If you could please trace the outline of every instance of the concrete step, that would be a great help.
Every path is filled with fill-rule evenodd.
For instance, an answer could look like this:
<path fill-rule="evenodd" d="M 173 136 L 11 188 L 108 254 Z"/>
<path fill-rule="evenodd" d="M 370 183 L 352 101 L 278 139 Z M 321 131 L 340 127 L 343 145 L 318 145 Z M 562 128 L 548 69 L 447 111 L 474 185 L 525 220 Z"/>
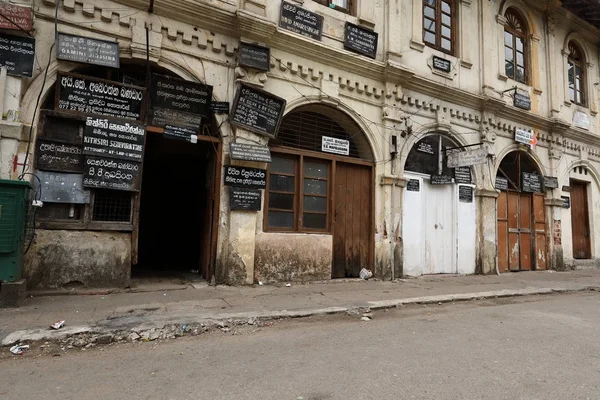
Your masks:
<path fill-rule="evenodd" d="M 575 270 L 581 270 L 600 269 L 600 259 L 571 259 L 569 260 L 565 260 L 565 265 L 569 267 L 570 269 Z"/>

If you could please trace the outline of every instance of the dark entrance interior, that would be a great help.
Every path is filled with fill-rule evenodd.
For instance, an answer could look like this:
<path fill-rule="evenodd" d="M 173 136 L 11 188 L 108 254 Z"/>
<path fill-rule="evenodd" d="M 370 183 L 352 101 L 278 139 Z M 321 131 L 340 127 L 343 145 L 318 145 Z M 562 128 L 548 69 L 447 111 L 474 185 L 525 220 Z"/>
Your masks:
<path fill-rule="evenodd" d="M 162 134 L 148 133 L 147 137 L 141 195 L 138 250 L 138 263 L 132 270 L 133 275 L 142 276 L 147 274 L 178 275 L 184 272 L 198 271 L 206 279 L 210 279 L 209 272 L 212 226 L 212 212 L 214 188 L 212 178 L 214 170 L 215 152 L 214 144 L 209 142 L 192 143 L 165 138 Z"/>

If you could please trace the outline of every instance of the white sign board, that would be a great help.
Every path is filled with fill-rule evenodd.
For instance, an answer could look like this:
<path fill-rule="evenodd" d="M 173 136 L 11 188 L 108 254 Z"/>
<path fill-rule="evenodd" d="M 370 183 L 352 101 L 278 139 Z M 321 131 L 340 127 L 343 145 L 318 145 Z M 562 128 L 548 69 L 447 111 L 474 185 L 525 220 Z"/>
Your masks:
<path fill-rule="evenodd" d="M 523 130 L 523 129 L 516 128 L 515 133 L 515 141 L 521 143 L 525 144 L 530 145 L 534 142 L 534 133 L 530 131 Z"/>
<path fill-rule="evenodd" d="M 350 142 L 346 140 L 323 136 L 322 139 L 322 151 L 325 152 L 343 155 L 349 156 Z"/>
<path fill-rule="evenodd" d="M 590 129 L 590 119 L 588 115 L 586 113 L 578 111 L 575 111 L 573 117 L 573 125 L 576 127 L 588 130 Z"/>
<path fill-rule="evenodd" d="M 450 168 L 464 167 L 483 164 L 487 162 L 488 149 L 485 147 L 483 148 L 463 151 L 457 152 L 453 152 L 447 156 L 447 166 Z"/>

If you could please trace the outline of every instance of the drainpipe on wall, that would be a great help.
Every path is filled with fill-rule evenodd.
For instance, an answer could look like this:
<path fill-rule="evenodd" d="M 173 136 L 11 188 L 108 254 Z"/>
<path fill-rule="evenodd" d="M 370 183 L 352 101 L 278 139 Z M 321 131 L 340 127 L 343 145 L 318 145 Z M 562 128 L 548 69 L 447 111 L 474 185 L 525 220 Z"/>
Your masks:
<path fill-rule="evenodd" d="M 392 182 L 391 189 L 390 216 L 390 236 L 391 240 L 390 247 L 391 281 L 395 280 L 395 212 L 395 182 Z M 390 153 L 391 157 L 391 173 L 392 177 L 395 177 L 396 171 L 397 142 L 397 136 L 392 135 L 391 149 Z"/>

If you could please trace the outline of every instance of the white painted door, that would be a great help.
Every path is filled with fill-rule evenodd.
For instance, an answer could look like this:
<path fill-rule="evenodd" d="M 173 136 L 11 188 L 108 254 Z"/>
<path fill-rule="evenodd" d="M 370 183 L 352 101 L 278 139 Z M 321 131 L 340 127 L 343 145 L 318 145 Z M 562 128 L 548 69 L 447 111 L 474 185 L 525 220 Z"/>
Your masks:
<path fill-rule="evenodd" d="M 423 274 L 441 274 L 456 273 L 456 251 L 455 228 L 456 227 L 454 215 L 456 206 L 455 199 L 455 185 L 432 185 L 425 181 L 424 188 L 424 201 L 425 205 L 424 220 L 425 244 L 425 257 L 423 267 Z"/>
<path fill-rule="evenodd" d="M 455 199 L 458 199 L 457 206 L 457 245 L 458 249 L 457 256 L 457 272 L 460 274 L 474 274 L 476 267 L 476 239 L 477 235 L 476 216 L 475 187 L 471 185 L 458 184 L 460 185 L 455 185 L 456 191 Z M 472 195 L 469 202 L 466 193 Z M 461 186 L 462 186 L 463 196 L 460 196 Z M 471 190 L 464 190 L 469 188 Z"/>
<path fill-rule="evenodd" d="M 423 195 L 424 177 L 416 174 L 406 174 L 406 178 L 409 179 L 407 186 L 403 191 L 403 199 L 402 210 L 403 216 L 402 223 L 403 245 L 404 260 L 403 265 L 403 274 L 407 276 L 419 276 L 423 274 L 422 270 L 424 255 L 424 239 L 423 222 L 424 216 Z"/>

